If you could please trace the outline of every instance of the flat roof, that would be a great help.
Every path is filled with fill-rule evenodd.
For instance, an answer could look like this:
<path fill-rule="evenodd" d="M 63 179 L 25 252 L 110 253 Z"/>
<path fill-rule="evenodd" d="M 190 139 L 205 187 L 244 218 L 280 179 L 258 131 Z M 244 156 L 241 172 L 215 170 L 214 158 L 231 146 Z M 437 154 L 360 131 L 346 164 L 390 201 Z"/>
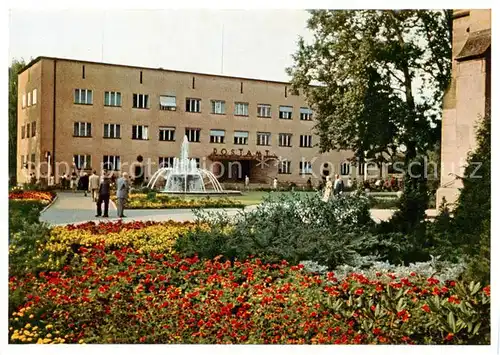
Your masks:
<path fill-rule="evenodd" d="M 172 70 L 161 68 L 162 67 L 156 68 L 135 66 L 102 62 L 98 62 L 65 58 L 52 57 L 44 56 L 38 56 L 27 64 L 18 74 L 18 75 L 22 73 L 38 62 L 43 59 L 73 62 L 93 64 L 120 67 L 137 69 L 154 70 L 165 72 L 179 73 L 196 75 L 225 78 L 234 79 L 254 81 L 290 85 L 290 82 L 285 82 L 269 80 L 252 78 L 240 77 L 224 75 L 193 72 L 176 70 Z"/>

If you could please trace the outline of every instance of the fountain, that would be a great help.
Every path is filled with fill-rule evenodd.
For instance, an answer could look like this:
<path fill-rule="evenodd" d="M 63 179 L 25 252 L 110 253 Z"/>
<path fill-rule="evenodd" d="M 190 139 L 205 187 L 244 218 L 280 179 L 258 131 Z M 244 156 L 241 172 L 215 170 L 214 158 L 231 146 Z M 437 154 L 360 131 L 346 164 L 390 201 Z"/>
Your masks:
<path fill-rule="evenodd" d="M 187 136 L 184 136 L 183 142 L 181 148 L 180 158 L 174 158 L 172 167 L 162 167 L 152 175 L 150 182 L 146 185 L 153 190 L 160 179 L 164 179 L 165 183 L 164 187 L 158 192 L 178 194 L 226 194 L 241 193 L 238 191 L 232 191 L 224 190 L 219 182 L 212 172 L 208 170 L 198 168 L 197 163 L 195 159 L 189 159 L 189 142 Z"/>

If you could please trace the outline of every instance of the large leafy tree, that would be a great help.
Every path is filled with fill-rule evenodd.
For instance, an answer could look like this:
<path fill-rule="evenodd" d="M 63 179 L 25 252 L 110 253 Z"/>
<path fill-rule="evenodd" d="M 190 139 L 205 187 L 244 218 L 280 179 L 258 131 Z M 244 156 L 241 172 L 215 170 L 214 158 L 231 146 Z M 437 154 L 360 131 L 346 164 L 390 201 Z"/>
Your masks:
<path fill-rule="evenodd" d="M 304 91 L 310 105 L 315 111 L 316 131 L 320 138 L 319 146 L 322 152 L 341 149 L 352 150 L 356 159 L 362 161 L 368 158 L 384 160 L 394 155 L 398 146 L 404 146 L 405 162 L 409 163 L 420 154 L 424 154 L 439 140 L 440 134 L 439 124 L 442 99 L 450 78 L 451 58 L 451 10 L 313 10 L 307 26 L 313 33 L 313 43 L 307 43 L 303 38 L 299 39 L 297 52 L 293 56 L 294 64 L 286 70 L 292 77 L 293 88 Z"/>
<path fill-rule="evenodd" d="M 14 59 L 9 69 L 9 176 L 16 176 L 17 156 L 17 110 L 18 88 L 18 74 L 26 64 L 23 59 L 19 60 Z"/>

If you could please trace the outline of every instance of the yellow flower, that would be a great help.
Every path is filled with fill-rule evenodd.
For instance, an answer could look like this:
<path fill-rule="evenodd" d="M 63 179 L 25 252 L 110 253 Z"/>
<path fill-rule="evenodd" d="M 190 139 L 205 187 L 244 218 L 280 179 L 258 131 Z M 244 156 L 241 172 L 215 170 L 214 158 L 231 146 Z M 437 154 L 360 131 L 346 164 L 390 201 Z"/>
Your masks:
<path fill-rule="evenodd" d="M 48 324 L 48 326 L 47 324 L 45 328 L 47 329 L 51 329 L 53 326 L 50 324 Z"/>
<path fill-rule="evenodd" d="M 29 329 L 31 326 L 30 322 L 29 324 L 28 322 L 25 326 L 25 328 Z"/>
<path fill-rule="evenodd" d="M 34 315 L 32 314 L 28 317 L 31 319 L 35 318 L 34 317 Z"/>
<path fill-rule="evenodd" d="M 79 339 L 79 344 L 85 344 L 83 339 L 81 339 L 80 341 Z"/>
<path fill-rule="evenodd" d="M 48 338 L 52 338 L 52 335 L 53 334 L 49 333 L 45 336 Z"/>

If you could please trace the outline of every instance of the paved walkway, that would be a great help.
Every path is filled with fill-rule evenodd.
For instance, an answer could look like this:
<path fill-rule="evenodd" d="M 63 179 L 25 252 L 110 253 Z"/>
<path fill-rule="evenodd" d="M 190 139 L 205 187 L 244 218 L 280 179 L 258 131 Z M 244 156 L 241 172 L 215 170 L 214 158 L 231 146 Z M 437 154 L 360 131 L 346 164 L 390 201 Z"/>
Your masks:
<path fill-rule="evenodd" d="M 96 211 L 96 205 L 92 200 L 90 196 L 84 197 L 83 193 L 79 192 L 75 193 L 69 192 L 59 192 L 57 199 L 47 210 L 42 213 L 40 220 L 48 223 L 52 225 L 57 225 L 77 223 L 88 221 L 96 221 L 117 220 L 117 213 L 115 204 L 110 200 L 109 213 L 110 218 L 95 217 Z M 195 219 L 194 213 L 189 209 L 166 209 L 164 210 L 125 210 L 126 218 L 123 218 L 124 221 L 141 220 L 162 221 L 172 220 L 179 221 L 191 221 Z M 370 210 L 373 219 L 377 222 L 388 220 L 394 212 L 394 210 L 374 209 Z M 235 215 L 241 211 L 241 209 L 230 208 L 226 209 L 205 209 L 205 211 L 225 211 L 230 215 Z M 436 210 L 427 210 L 427 215 L 433 218 L 436 214 Z M 244 211 L 250 211 L 257 206 L 247 206 Z"/>

